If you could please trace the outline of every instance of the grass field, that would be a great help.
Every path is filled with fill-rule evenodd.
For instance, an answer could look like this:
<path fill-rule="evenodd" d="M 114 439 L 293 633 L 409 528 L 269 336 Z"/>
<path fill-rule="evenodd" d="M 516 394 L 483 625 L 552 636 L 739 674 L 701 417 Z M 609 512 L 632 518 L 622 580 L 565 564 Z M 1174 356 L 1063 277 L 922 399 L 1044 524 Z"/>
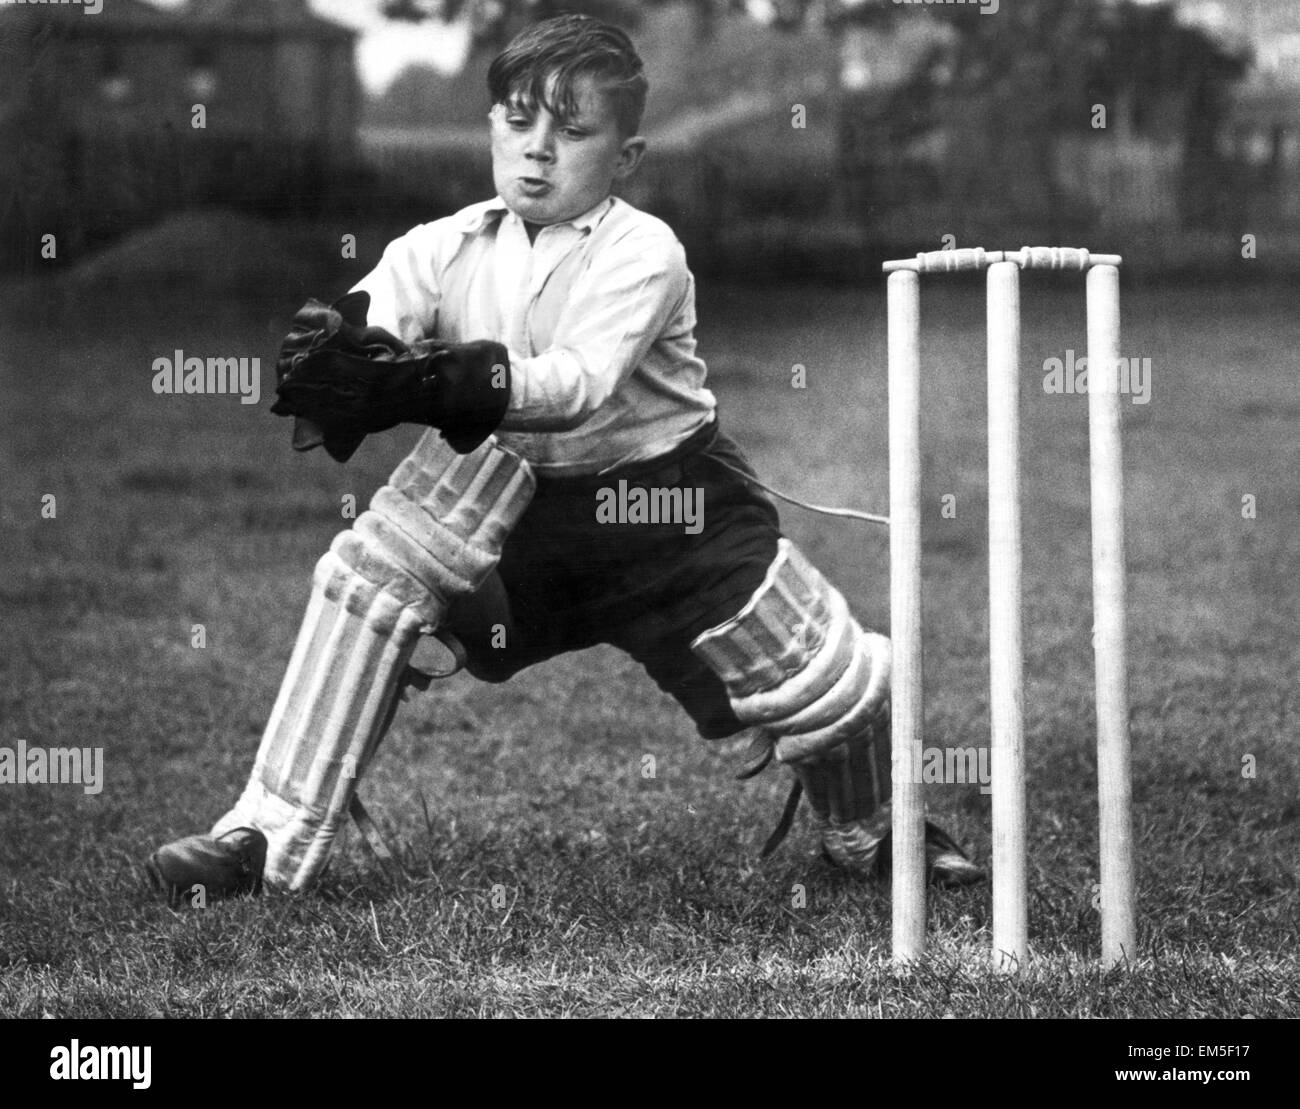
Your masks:
<path fill-rule="evenodd" d="M 1099 974 L 1091 677 L 1086 398 L 1043 393 L 1042 360 L 1085 348 L 1081 287 L 1045 279 L 1026 291 L 1024 357 L 1027 694 L 1033 967 L 1012 980 L 988 974 L 989 888 L 931 894 L 932 962 L 905 976 L 888 969 L 888 889 L 845 878 L 819 862 L 803 819 L 775 857 L 756 860 L 787 790 L 782 773 L 737 784 L 738 744 L 708 745 L 630 661 L 605 648 L 549 664 L 495 688 L 458 675 L 405 707 L 363 789 L 371 810 L 402 853 L 409 879 L 390 881 L 350 835 L 319 893 L 174 913 L 150 899 L 138 864 L 158 841 L 209 826 L 241 789 L 292 643 L 314 561 L 340 526 L 345 493 L 363 503 L 415 439 L 414 428 L 369 441 L 348 466 L 289 452 L 287 424 L 230 397 L 158 397 L 149 390 L 152 359 L 173 352 L 262 356 L 264 394 L 293 299 L 222 305 L 171 294 L 116 301 L 112 315 L 81 305 L 9 313 L 0 350 L 3 600 L 0 628 L 0 744 L 104 747 L 103 793 L 51 785 L 0 785 L 0 1012 L 21 1016 L 488 1015 L 1278 1016 L 1299 1011 L 1300 637 L 1299 407 L 1292 360 L 1300 341 L 1293 289 L 1126 290 L 1124 354 L 1152 359 L 1151 403 L 1125 406 L 1135 816 L 1142 962 L 1127 973 Z M 769 481 L 812 500 L 885 510 L 884 308 L 878 290 L 712 289 L 702 292 L 700 342 L 730 430 Z M 988 728 L 983 446 L 983 293 L 975 283 L 946 286 L 925 298 L 928 744 L 983 746 Z M 785 528 L 876 627 L 888 627 L 887 548 L 883 531 L 783 508 Z M 986 862 L 989 802 L 974 784 L 932 787 L 931 809 Z M 807 367 L 807 389 L 790 388 L 794 363 Z M 42 495 L 56 496 L 57 518 L 41 518 Z M 192 625 L 204 624 L 207 647 L 191 647 Z M 643 755 L 655 755 L 656 778 L 641 777 Z M 941 517 L 944 494 L 955 495 L 956 518 Z M 1243 495 L 1256 497 L 1256 519 L 1243 518 Z"/>

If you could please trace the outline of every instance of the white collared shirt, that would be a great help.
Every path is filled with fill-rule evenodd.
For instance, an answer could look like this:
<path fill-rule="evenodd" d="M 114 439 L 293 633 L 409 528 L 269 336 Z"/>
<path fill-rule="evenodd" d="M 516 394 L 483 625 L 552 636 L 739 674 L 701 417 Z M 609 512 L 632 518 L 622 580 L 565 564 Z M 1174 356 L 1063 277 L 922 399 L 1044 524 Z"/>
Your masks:
<path fill-rule="evenodd" d="M 706 366 L 696 355 L 694 285 L 681 245 L 666 223 L 610 196 L 576 219 L 541 228 L 531 245 L 523 222 L 499 197 L 415 228 L 389 245 L 377 267 L 354 287 L 372 297 L 368 320 L 410 342 L 429 337 L 456 343 L 490 338 L 506 345 L 511 361 L 511 400 L 497 437 L 547 475 L 598 473 L 620 463 L 652 458 L 669 451 L 712 419 L 717 401 L 704 385 Z"/>

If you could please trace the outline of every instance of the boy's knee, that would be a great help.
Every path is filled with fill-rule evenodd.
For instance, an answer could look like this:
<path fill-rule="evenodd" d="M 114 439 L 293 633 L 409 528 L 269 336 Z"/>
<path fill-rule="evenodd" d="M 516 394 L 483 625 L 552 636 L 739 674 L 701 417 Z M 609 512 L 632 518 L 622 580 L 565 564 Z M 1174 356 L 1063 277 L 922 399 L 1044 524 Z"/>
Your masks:
<path fill-rule="evenodd" d="M 520 661 L 521 634 L 514 621 L 509 599 L 499 572 L 494 570 L 477 591 L 454 598 L 447 610 L 442 626 L 460 641 L 466 652 L 465 670 L 477 679 L 494 684 L 505 682 L 525 665 Z"/>

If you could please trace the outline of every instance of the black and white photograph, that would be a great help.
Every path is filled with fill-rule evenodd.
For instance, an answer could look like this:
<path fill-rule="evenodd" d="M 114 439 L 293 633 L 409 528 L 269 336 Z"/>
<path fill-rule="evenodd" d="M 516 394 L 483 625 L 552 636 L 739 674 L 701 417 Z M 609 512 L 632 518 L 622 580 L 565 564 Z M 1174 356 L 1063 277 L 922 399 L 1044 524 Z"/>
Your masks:
<path fill-rule="evenodd" d="M 1098 1087 L 1258 1085 L 1282 1061 L 1267 1026 L 1300 1013 L 1300 2 L 1273 0 L 2 0 L 0 46 L 0 1016 L 40 1032 L 20 1063 L 37 1080 L 168 1090 L 183 1024 L 248 1019 L 871 1019 L 917 1066 L 983 1051 L 1002 1021 L 1057 1020 L 1086 1031 L 1068 1065 Z"/>

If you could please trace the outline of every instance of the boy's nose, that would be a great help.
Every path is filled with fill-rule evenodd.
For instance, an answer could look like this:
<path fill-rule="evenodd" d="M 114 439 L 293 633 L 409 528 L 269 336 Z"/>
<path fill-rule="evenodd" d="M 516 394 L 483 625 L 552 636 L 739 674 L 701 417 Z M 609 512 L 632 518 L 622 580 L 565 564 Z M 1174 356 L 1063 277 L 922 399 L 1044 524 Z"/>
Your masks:
<path fill-rule="evenodd" d="M 529 158 L 544 161 L 550 161 L 554 155 L 554 145 L 553 136 L 549 128 L 537 127 L 532 130 L 525 148 L 525 155 Z"/>

